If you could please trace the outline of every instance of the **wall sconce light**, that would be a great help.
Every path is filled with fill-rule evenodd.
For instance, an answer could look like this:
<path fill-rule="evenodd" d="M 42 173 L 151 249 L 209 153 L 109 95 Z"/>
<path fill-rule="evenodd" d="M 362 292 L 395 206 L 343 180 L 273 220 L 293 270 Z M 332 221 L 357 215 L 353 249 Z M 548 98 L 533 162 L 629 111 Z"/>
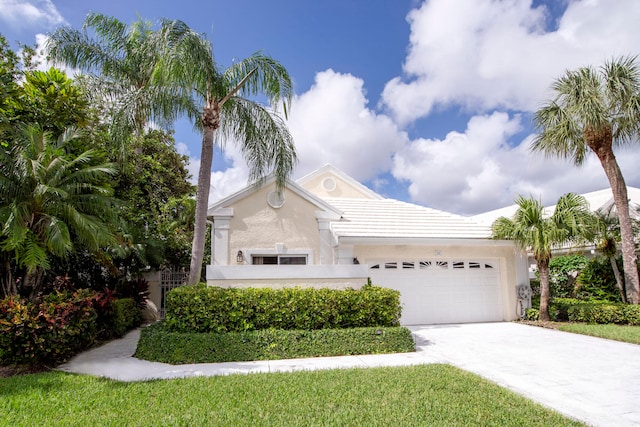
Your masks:
<path fill-rule="evenodd" d="M 237 253 L 237 255 L 236 260 L 238 264 L 243 264 L 244 262 L 244 255 L 242 251 L 240 249 Z"/>

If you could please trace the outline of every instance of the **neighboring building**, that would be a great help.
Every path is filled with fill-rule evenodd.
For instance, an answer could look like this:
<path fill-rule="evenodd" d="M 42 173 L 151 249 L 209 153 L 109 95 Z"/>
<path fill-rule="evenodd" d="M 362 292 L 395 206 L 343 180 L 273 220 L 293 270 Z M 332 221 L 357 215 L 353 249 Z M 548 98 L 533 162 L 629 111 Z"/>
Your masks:
<path fill-rule="evenodd" d="M 290 184 L 281 194 L 276 193 L 274 179 L 269 179 L 261 186 L 251 186 L 210 206 L 207 214 L 212 222 L 212 263 L 206 269 L 207 285 L 226 287 L 255 287 L 308 286 L 341 288 L 350 287 L 359 288 L 370 278 L 373 284 L 400 290 L 403 307 L 402 324 L 428 324 L 514 320 L 516 316 L 517 297 L 516 285 L 528 284 L 527 254 L 515 248 L 512 242 L 492 240 L 490 227 L 472 219 L 400 201 L 384 198 L 332 166 L 328 165 Z"/>
<path fill-rule="evenodd" d="M 611 188 L 600 190 L 582 194 L 588 203 L 592 212 L 600 212 L 606 214 L 610 212 L 615 215 L 615 206 Z M 497 218 L 502 217 L 512 218 L 518 208 L 516 204 L 469 217 L 473 220 L 488 226 L 490 226 Z M 590 245 L 572 246 L 556 248 L 553 252 L 555 256 L 570 254 L 583 255 L 590 257 L 594 256 L 596 253 L 595 245 Z M 639 216 L 638 208 L 640 208 L 640 189 L 633 187 L 627 187 L 627 191 L 629 200 L 629 205 L 631 216 L 637 219 Z M 536 278 L 537 265 L 532 255 L 529 254 L 528 266 L 530 278 Z M 555 210 L 555 205 L 543 208 L 546 215 L 552 215 Z"/>

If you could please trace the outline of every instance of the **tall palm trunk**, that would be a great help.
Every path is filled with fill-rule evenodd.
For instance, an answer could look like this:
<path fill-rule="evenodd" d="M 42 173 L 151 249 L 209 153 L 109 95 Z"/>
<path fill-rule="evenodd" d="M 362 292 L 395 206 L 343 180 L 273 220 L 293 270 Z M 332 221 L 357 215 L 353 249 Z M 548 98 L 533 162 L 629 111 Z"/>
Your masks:
<path fill-rule="evenodd" d="M 616 285 L 619 291 L 621 298 L 622 302 L 627 303 L 627 299 L 623 280 L 619 270 L 615 255 L 611 256 L 608 256 L 614 275 L 616 281 Z"/>
<path fill-rule="evenodd" d="M 597 131 L 585 131 L 585 141 L 596 154 L 602 165 L 611 187 L 620 225 L 621 243 L 622 248 L 623 264 L 627 301 L 633 304 L 640 304 L 639 295 L 640 283 L 637 264 L 637 258 L 628 203 L 627 187 L 612 149 L 612 129 L 608 127 Z"/>
<path fill-rule="evenodd" d="M 219 103 L 209 100 L 203 109 L 202 118 L 203 132 L 201 158 L 201 162 L 199 170 L 196 198 L 196 207 L 191 259 L 189 277 L 187 284 L 192 285 L 198 283 L 201 278 L 201 272 L 204 254 L 204 247 L 206 239 L 206 225 L 211 176 L 211 168 L 213 156 L 213 139 L 215 131 L 219 126 Z"/>
<path fill-rule="evenodd" d="M 540 297 L 539 320 L 542 321 L 550 321 L 549 306 L 550 295 L 549 278 L 549 258 L 541 258 L 539 259 L 535 258 L 537 263 L 540 277 Z"/>

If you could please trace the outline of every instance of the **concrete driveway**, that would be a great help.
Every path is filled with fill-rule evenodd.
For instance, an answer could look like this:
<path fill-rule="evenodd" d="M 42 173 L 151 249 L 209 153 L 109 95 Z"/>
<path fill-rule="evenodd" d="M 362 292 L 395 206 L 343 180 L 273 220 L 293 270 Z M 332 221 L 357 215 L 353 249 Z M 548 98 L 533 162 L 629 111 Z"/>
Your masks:
<path fill-rule="evenodd" d="M 469 371 L 473 372 L 569 416 L 596 426 L 640 426 L 640 346 L 514 323 L 486 323 L 480 324 L 416 326 L 409 327 L 416 336 L 418 350 L 438 359 Z"/>

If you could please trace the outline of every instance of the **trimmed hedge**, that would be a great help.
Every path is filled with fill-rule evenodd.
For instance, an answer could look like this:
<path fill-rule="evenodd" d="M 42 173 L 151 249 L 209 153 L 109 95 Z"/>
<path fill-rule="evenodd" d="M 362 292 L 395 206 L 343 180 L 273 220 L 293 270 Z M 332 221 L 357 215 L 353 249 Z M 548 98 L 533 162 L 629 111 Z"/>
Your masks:
<path fill-rule="evenodd" d="M 308 330 L 379 326 L 398 326 L 401 310 L 399 291 L 368 285 L 358 290 L 352 289 L 338 290 L 322 288 L 285 288 L 281 289 L 259 288 L 229 288 L 209 287 L 202 284 L 194 286 L 182 286 L 167 293 L 165 324 L 167 329 L 174 332 L 240 332 L 265 329 Z"/>
<path fill-rule="evenodd" d="M 555 298 L 550 305 L 550 310 L 551 320 L 601 324 L 625 324 L 629 325 L 640 326 L 640 305 L 636 305 L 620 303 L 613 303 L 606 301 L 586 301 L 568 298 Z M 538 310 L 534 309 L 527 309 L 527 320 L 538 320 Z"/>
<path fill-rule="evenodd" d="M 212 363 L 241 361 L 287 359 L 291 358 L 408 352 L 416 351 L 410 330 L 403 327 L 356 328 L 350 329 L 294 330 L 285 330 L 267 329 L 255 331 L 223 333 L 181 333 L 168 331 L 162 324 L 155 324 L 142 329 L 135 357 L 142 359 L 173 364 L 200 363 Z"/>

